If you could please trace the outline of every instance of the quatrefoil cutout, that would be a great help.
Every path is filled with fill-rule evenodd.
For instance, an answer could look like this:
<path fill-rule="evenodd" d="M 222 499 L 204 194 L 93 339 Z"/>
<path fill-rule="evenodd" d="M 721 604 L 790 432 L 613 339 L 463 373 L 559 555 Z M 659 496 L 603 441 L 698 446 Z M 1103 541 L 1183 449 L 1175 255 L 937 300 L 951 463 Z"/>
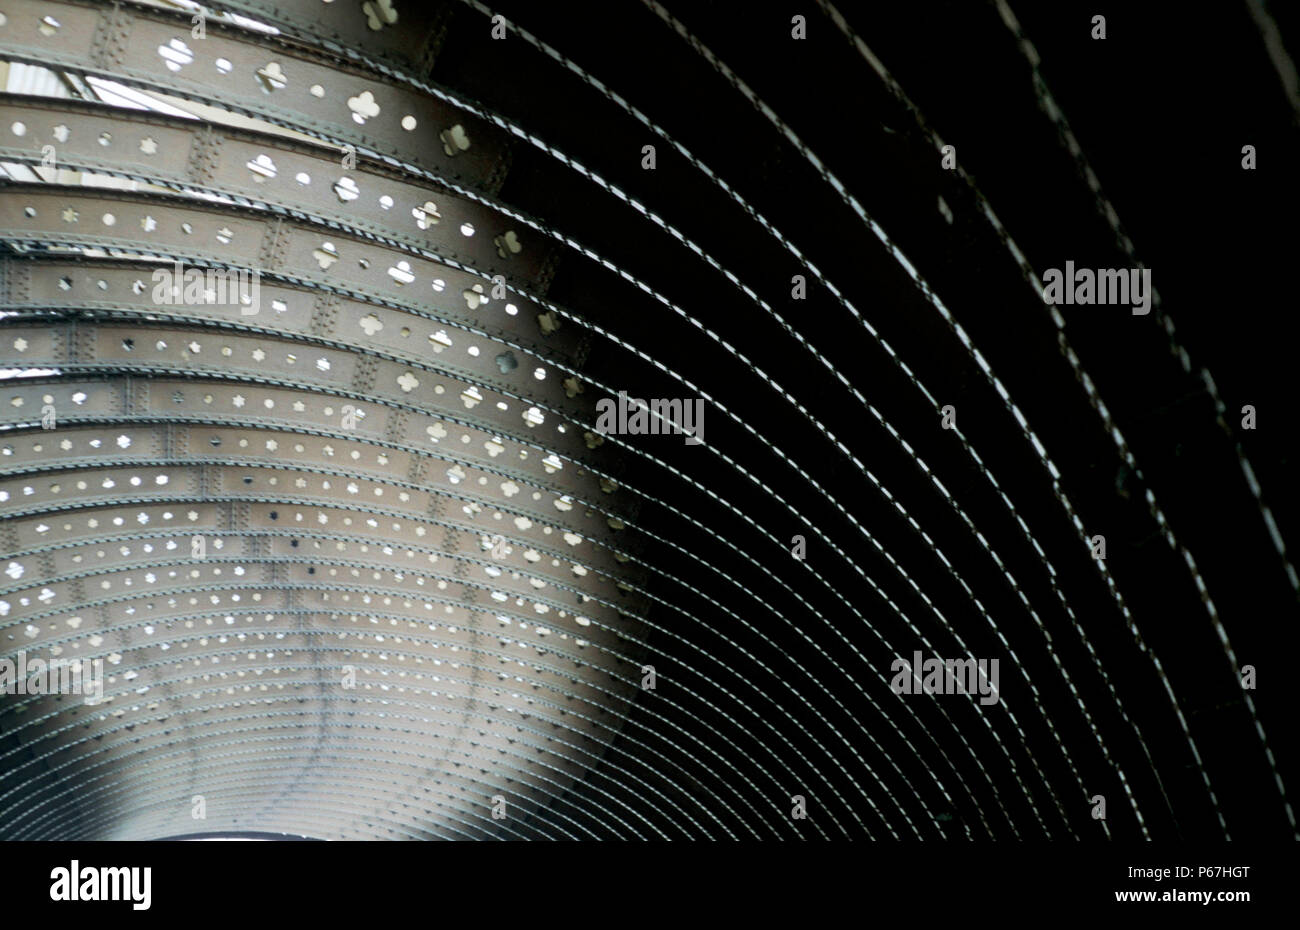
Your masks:
<path fill-rule="evenodd" d="M 388 274 L 395 282 L 399 286 L 404 286 L 411 283 L 415 280 L 415 275 L 411 270 L 409 262 L 403 260 L 388 269 Z"/>
<path fill-rule="evenodd" d="M 361 195 L 357 184 L 353 178 L 345 176 L 334 184 L 333 189 L 337 196 L 340 202 L 345 203 L 355 200 Z"/>
<path fill-rule="evenodd" d="M 413 208 L 411 212 L 419 229 L 424 230 L 434 225 L 437 225 L 441 220 L 437 205 L 431 201 L 427 201 L 424 205 L 420 207 Z"/>
<path fill-rule="evenodd" d="M 272 179 L 276 177 L 278 170 L 273 160 L 269 155 L 262 153 L 246 163 L 247 167 L 256 183 L 263 183 L 268 179 Z"/>
<path fill-rule="evenodd" d="M 271 62 L 262 68 L 257 70 L 256 75 L 264 93 L 269 94 L 282 89 L 287 86 L 287 78 L 279 62 Z"/>
<path fill-rule="evenodd" d="M 359 95 L 349 98 L 347 103 L 355 122 L 362 125 L 369 119 L 377 116 L 381 110 L 371 91 L 364 91 Z"/>
<path fill-rule="evenodd" d="M 194 61 L 194 54 L 184 41 L 178 38 L 173 38 L 167 43 L 158 47 L 158 52 L 168 70 L 177 72 Z"/>
<path fill-rule="evenodd" d="M 362 6 L 363 13 L 367 18 L 367 26 L 372 31 L 380 31 L 386 26 L 395 24 L 398 19 L 398 15 L 392 4 L 392 0 L 379 0 L 372 2 L 367 1 Z"/>
<path fill-rule="evenodd" d="M 488 302 L 488 298 L 484 292 L 482 285 L 476 284 L 471 288 L 463 291 L 462 295 L 471 311 Z"/>
<path fill-rule="evenodd" d="M 462 124 L 456 124 L 449 129 L 441 132 L 438 137 L 443 144 L 445 154 L 453 158 L 460 153 L 469 149 L 471 144 L 467 133 Z"/>
<path fill-rule="evenodd" d="M 495 238 L 494 243 L 501 258 L 508 258 L 521 252 L 522 247 L 514 230 L 510 230 L 504 234 Z"/>
<path fill-rule="evenodd" d="M 317 262 L 321 270 L 327 270 L 335 263 L 339 260 L 339 255 L 335 246 L 329 242 L 325 242 L 313 252 L 313 257 Z"/>

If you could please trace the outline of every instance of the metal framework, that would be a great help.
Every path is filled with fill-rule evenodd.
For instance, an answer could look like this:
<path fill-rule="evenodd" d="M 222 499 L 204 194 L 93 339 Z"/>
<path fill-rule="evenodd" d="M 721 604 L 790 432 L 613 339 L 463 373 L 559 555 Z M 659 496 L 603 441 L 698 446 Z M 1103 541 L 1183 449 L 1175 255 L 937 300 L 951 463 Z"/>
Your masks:
<path fill-rule="evenodd" d="M 910 175 L 904 186 L 856 174 L 824 125 L 799 115 L 800 77 L 776 88 L 710 14 L 650 0 L 622 12 L 721 129 L 663 103 L 631 60 L 596 48 L 577 11 L 498 10 L 482 3 L 7 0 L 0 12 L 0 55 L 11 90 L 0 97 L 0 350 L 9 377 L 0 384 L 0 642 L 6 655 L 103 661 L 104 699 L 5 694 L 0 710 L 0 836 L 15 839 L 145 838 L 251 830 L 326 838 L 428 839 L 1106 837 L 1295 832 L 1287 786 L 1232 646 L 1225 618 L 1244 606 L 1189 519 L 1178 487 L 1128 434 L 1146 413 L 1097 370 L 1093 335 L 1041 303 L 1032 246 L 966 173 L 938 167 L 943 140 L 849 20 L 819 1 L 824 78 L 854 73 L 872 115 L 862 138 Z M 1228 456 L 1240 543 L 1269 568 L 1270 596 L 1293 607 L 1300 584 L 1223 400 L 1159 311 L 1140 339 L 1164 343 L 1149 373 L 1165 394 L 1197 389 L 1213 406 L 1194 433 Z M 892 658 L 1000 656 L 1005 700 L 916 701 L 892 687 Z M 1014 35 L 1037 80 L 1033 143 L 1066 147 L 1106 223 L 1086 235 L 1136 255 L 1050 93 L 1019 22 L 1002 2 L 987 22 Z M 699 446 L 668 435 L 614 435 L 599 427 L 598 399 L 703 398 L 709 424 Z M 1248 742 L 1269 817 L 1217 789 L 1222 708 Z M 954 283 L 966 272 L 996 286 L 1022 314 L 1024 356 L 995 339 Z M 1176 641 L 1157 617 L 1157 590 L 1199 623 L 1196 641 Z M 1151 539 L 1107 561 L 1094 556 L 1096 534 Z M 941 410 L 957 396 L 958 428 L 941 428 Z M 1095 795 L 1110 798 L 1110 820 L 1092 816 Z"/>

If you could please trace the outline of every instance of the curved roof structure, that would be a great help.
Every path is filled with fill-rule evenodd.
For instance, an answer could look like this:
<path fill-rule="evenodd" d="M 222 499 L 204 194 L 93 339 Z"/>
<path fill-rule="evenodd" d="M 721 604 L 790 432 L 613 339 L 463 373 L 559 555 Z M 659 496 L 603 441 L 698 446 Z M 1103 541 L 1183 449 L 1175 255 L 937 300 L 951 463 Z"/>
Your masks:
<path fill-rule="evenodd" d="M 136 839 L 250 833 L 334 839 L 872 838 L 1293 836 L 1294 731 L 1279 689 L 1256 691 L 1255 670 L 1296 636 L 1260 626 L 1260 613 L 1293 620 L 1300 586 L 1288 551 L 1282 446 L 1253 434 L 1255 410 L 1286 396 L 1278 366 L 1252 366 L 1203 323 L 1189 230 L 1163 238 L 1135 185 L 1157 182 L 1065 119 L 1081 82 L 1032 43 L 1036 28 L 1061 62 L 1080 53 L 1041 12 L 1023 25 L 1006 2 L 957 10 L 940 36 L 906 13 L 812 4 L 807 16 L 648 0 L 619 9 L 518 3 L 5 0 L 1 5 L 0 382 L 0 647 L 15 668 L 76 659 L 102 672 L 102 692 L 0 695 L 0 836 L 10 839 Z M 1273 71 L 1245 70 L 1219 118 L 1261 87 L 1246 122 L 1280 166 L 1296 117 Z M 1046 306 L 1044 270 L 1121 269 L 1134 288 L 1123 307 Z M 1204 222 L 1227 222 L 1262 190 L 1237 187 L 1239 135 L 1224 130 L 1228 179 L 1199 205 Z M 1260 58 L 1281 26 L 1241 14 L 1223 28 L 1229 52 Z M 962 35 L 989 50 L 962 89 L 927 71 L 927 55 L 974 58 Z M 897 684 L 915 660 L 947 662 L 947 694 Z M 1216 256 L 1281 261 L 1281 246 L 1246 234 Z M 1016 158 L 1042 169 L 1029 191 Z"/>

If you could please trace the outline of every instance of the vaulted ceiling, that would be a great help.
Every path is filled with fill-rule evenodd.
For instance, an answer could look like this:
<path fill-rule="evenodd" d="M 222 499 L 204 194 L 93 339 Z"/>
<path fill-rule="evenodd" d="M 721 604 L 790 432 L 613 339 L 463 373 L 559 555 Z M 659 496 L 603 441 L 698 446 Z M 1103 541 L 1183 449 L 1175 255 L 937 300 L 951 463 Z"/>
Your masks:
<path fill-rule="evenodd" d="M 1272 204 L 1294 202 L 1295 106 L 1280 25 L 1259 4 L 1216 25 L 1234 71 L 1216 96 L 1143 69 L 1131 38 L 1162 28 L 1149 10 L 1111 16 L 1109 46 L 1089 38 L 1089 18 L 994 4 L 735 6 L 713 2 L 593 4 L 288 0 L 194 3 L 0 0 L 0 356 L 1 647 L 6 656 L 103 660 L 104 698 L 0 694 L 0 836 L 11 839 L 134 839 L 240 833 L 357 839 L 1293 836 L 1294 728 L 1275 658 L 1294 646 L 1299 583 L 1285 542 L 1296 518 L 1281 427 L 1289 383 L 1275 316 L 1224 332 L 1215 306 L 1274 303 L 1270 284 L 1232 269 L 1286 265 L 1286 244 L 1249 224 Z M 1154 267 L 1152 312 L 1044 305 L 1040 275 L 1069 259 L 1082 267 Z M 891 662 L 915 654 L 1000 660 L 1000 701 L 895 692 Z M 701 440 L 598 430 L 598 402 L 620 396 L 703 401 Z M 1203 120 L 1166 166 L 1107 123 L 1125 105 L 1156 134 Z M 1261 149 L 1258 176 L 1239 166 L 1246 142 Z M 1243 688 L 1247 665 L 1275 683 Z M 1247 430 L 1245 404 L 1272 429 Z"/>

